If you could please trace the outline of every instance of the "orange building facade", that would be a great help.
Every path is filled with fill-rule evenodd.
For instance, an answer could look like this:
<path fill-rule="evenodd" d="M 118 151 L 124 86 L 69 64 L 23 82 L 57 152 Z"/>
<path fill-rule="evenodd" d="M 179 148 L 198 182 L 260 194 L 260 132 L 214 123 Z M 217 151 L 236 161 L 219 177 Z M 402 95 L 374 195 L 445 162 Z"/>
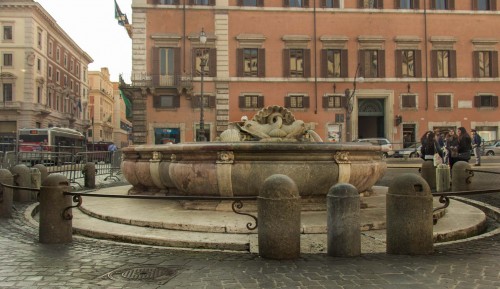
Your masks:
<path fill-rule="evenodd" d="M 325 141 L 342 142 L 357 138 L 384 137 L 396 144 L 417 141 L 426 130 L 446 130 L 463 126 L 468 130 L 475 128 L 484 139 L 498 139 L 500 134 L 498 54 L 500 35 L 493 27 L 500 26 L 500 17 L 495 0 L 280 0 L 134 0 L 132 6 L 133 69 L 131 83 L 121 82 L 120 88 L 132 99 L 134 144 L 196 141 L 201 117 L 201 97 L 203 93 L 203 120 L 207 138 L 213 141 L 232 122 L 240 120 L 242 116 L 252 117 L 261 108 L 270 105 L 286 106 L 299 119 L 305 120 Z M 201 30 L 207 35 L 207 43 L 200 43 Z M 201 62 L 206 60 L 202 89 Z"/>

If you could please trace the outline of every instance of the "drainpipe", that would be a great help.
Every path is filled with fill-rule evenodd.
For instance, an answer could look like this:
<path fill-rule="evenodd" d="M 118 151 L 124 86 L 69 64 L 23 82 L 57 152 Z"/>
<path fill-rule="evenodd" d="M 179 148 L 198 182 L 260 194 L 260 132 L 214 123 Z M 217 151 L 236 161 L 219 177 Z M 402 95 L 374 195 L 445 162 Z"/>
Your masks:
<path fill-rule="evenodd" d="M 424 38 L 425 56 L 425 101 L 426 99 L 425 106 L 425 110 L 428 111 L 429 103 L 429 90 L 428 69 L 428 46 L 427 17 L 427 7 L 426 2 L 428 1 L 423 1 L 424 3 L 424 34 L 425 40 Z"/>
<path fill-rule="evenodd" d="M 314 5 L 313 9 L 314 21 L 314 33 L 313 31 L 314 40 L 313 44 L 314 48 L 314 85 L 315 103 L 315 107 L 314 114 L 318 114 L 318 91 L 317 70 L 317 41 L 316 12 L 316 0 L 314 0 L 313 5 Z"/>
<path fill-rule="evenodd" d="M 183 74 L 187 73 L 186 72 L 186 1 L 188 1 L 189 0 L 184 0 L 183 3 Z"/>

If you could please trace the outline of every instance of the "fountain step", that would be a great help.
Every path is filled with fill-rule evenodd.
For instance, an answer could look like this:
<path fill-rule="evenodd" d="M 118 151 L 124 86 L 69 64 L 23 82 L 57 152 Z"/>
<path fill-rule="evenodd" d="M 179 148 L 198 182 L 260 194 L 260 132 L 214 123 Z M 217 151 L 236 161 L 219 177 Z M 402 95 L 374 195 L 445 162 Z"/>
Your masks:
<path fill-rule="evenodd" d="M 253 219 L 224 210 L 218 211 L 185 210 L 180 204 L 154 200 L 132 200 L 83 197 L 83 208 L 87 213 L 73 209 L 73 227 L 76 234 L 97 238 L 142 244 L 172 247 L 258 252 L 256 231 L 247 231 L 245 225 Z M 451 201 L 450 207 L 434 227 L 434 242 L 442 242 L 465 238 L 476 235 L 484 229 L 486 217 L 481 210 L 457 201 Z M 377 204 L 385 203 L 385 195 L 380 195 L 367 202 L 372 208 L 362 210 L 362 218 L 373 221 L 364 223 L 367 227 L 362 233 L 362 252 L 385 252 L 385 230 L 378 230 L 374 227 L 385 227 L 385 208 L 378 208 Z M 317 253 L 326 252 L 326 217 L 325 212 L 302 212 L 302 222 L 301 249 L 303 253 Z M 121 187 L 102 189 L 99 193 L 119 194 L 127 191 L 128 187 Z M 382 192 L 384 188 L 378 188 L 376 192 Z M 92 217 L 99 214 L 99 218 Z M 118 218 L 121 223 L 117 223 Z"/>

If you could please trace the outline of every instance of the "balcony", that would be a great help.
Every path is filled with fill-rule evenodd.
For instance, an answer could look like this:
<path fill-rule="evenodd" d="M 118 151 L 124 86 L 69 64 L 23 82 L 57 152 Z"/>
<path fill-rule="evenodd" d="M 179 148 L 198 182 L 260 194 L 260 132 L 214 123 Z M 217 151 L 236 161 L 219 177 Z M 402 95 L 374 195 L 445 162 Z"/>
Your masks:
<path fill-rule="evenodd" d="M 134 87 L 155 88 L 176 88 L 180 93 L 185 92 L 190 93 L 193 88 L 193 79 L 191 75 L 162 75 L 154 74 L 138 73 L 134 73 L 131 78 L 132 85 L 130 85 Z"/>

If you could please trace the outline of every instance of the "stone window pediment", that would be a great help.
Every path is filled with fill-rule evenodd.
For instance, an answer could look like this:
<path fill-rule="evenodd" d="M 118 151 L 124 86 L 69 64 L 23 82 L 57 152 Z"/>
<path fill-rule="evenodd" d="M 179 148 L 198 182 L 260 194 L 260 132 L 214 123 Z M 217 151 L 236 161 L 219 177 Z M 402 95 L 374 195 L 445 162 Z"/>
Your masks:
<path fill-rule="evenodd" d="M 358 42 L 361 50 L 384 50 L 385 48 L 385 38 L 381 36 L 365 36 L 363 35 L 358 37 Z"/>
<path fill-rule="evenodd" d="M 311 40 L 311 37 L 308 35 L 285 35 L 281 38 L 285 43 L 285 48 L 289 48 L 306 49 L 308 48 L 308 44 Z"/>
<path fill-rule="evenodd" d="M 429 39 L 432 44 L 432 48 L 435 50 L 454 50 L 454 45 L 457 41 L 456 37 L 448 36 L 433 36 Z"/>
<path fill-rule="evenodd" d="M 349 39 L 347 36 L 335 36 L 325 35 L 320 37 L 320 41 L 322 42 L 324 50 L 325 49 L 347 49 L 347 43 Z"/>
<path fill-rule="evenodd" d="M 397 36 L 393 39 L 396 44 L 396 48 L 400 50 L 418 50 L 422 39 L 416 36 Z"/>
<path fill-rule="evenodd" d="M 235 37 L 239 44 L 239 47 L 244 48 L 262 48 L 263 44 L 266 39 L 265 35 L 259 34 L 240 34 Z"/>

